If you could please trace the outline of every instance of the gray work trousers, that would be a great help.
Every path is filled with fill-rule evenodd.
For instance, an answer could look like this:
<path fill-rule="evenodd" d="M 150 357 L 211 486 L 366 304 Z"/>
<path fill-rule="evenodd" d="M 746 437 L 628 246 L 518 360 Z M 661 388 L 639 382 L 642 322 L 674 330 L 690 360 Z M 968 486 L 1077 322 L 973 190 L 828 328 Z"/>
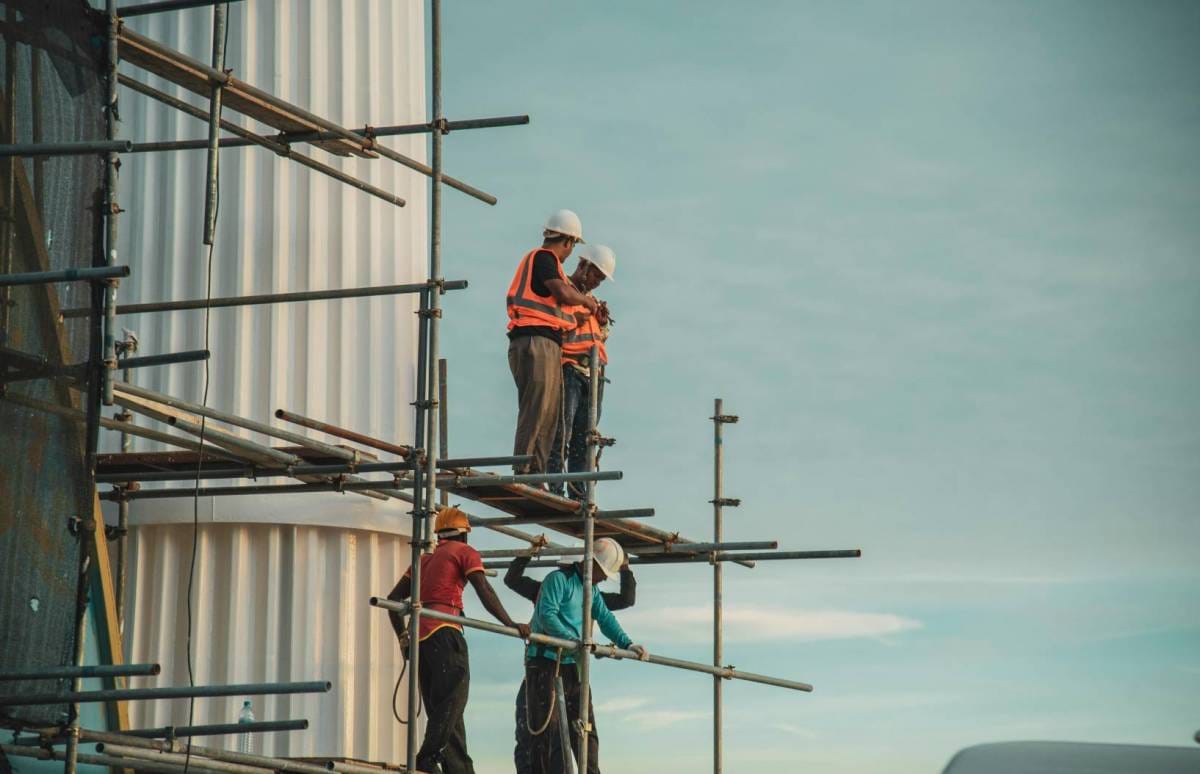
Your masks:
<path fill-rule="evenodd" d="M 545 472 L 559 427 L 563 387 L 561 361 L 561 344 L 543 336 L 522 336 L 511 340 L 508 351 L 508 360 L 518 394 L 518 413 L 513 455 L 533 455 L 534 461 L 526 467 L 516 466 L 514 470 L 534 473 Z"/>

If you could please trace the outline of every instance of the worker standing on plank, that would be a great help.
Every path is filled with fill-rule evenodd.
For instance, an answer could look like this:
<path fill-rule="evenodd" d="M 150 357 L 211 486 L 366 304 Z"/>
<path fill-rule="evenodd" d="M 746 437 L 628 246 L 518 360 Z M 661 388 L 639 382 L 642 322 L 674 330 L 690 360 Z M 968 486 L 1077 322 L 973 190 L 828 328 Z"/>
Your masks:
<path fill-rule="evenodd" d="M 419 623 L 419 681 L 421 697 L 427 712 L 427 722 L 424 739 L 416 758 L 418 771 L 448 774 L 474 774 L 473 763 L 468 753 L 463 716 L 468 699 L 470 678 L 468 650 L 461 625 L 422 617 Z M 421 556 L 421 586 L 419 597 L 422 607 L 447 614 L 463 616 L 462 590 L 469 581 L 486 610 L 504 625 L 517 628 L 524 639 L 528 637 L 531 628 L 526 624 L 516 624 L 511 619 L 485 576 L 481 555 L 466 542 L 471 528 L 466 515 L 456 507 L 444 507 L 438 511 L 435 527 L 439 542 L 433 553 Z M 411 596 L 411 567 L 388 596 L 389 601 L 401 601 Z M 388 614 L 403 648 L 407 631 L 403 617 L 393 612 Z"/>
<path fill-rule="evenodd" d="M 516 745 L 514 749 L 514 762 L 517 774 L 533 774 L 532 754 L 532 737 L 527 719 L 526 694 L 526 683 L 523 679 L 516 700 Z M 543 582 L 524 576 L 531 559 L 529 555 L 514 558 L 503 579 L 506 586 L 535 604 Z M 611 613 L 632 607 L 636 600 L 636 580 L 626 557 L 620 568 L 620 588 L 618 593 L 602 592 L 601 597 Z M 557 742 L 552 755 L 559 756 Z"/>
<path fill-rule="evenodd" d="M 588 471 L 587 449 L 588 445 L 590 390 L 590 369 L 594 366 L 600 368 L 597 413 L 598 422 L 603 398 L 604 373 L 608 360 L 606 346 L 610 323 L 607 304 L 598 300 L 599 311 L 581 320 L 565 336 L 562 349 L 563 412 L 549 464 L 548 473 Z M 569 280 L 577 290 L 589 295 L 606 279 L 613 280 L 616 261 L 614 251 L 603 245 L 585 245 L 579 251 L 578 265 Z M 580 500 L 584 498 L 585 484 L 573 483 L 566 488 L 570 498 Z M 593 345 L 597 348 L 598 364 L 589 362 Z M 550 489 L 560 495 L 564 492 L 562 484 L 551 484 Z"/>
<path fill-rule="evenodd" d="M 527 722 L 533 735 L 532 758 L 534 774 L 561 774 L 563 766 L 558 726 L 554 715 L 556 698 L 555 677 L 561 677 L 565 694 L 566 711 L 569 718 L 579 718 L 581 706 L 586 706 L 589 723 L 589 760 L 580 766 L 581 774 L 599 774 L 597 733 L 590 696 L 581 696 L 575 652 L 560 652 L 555 648 L 534 643 L 528 646 L 526 653 L 526 672 Z M 542 582 L 532 622 L 532 632 L 570 640 L 581 640 L 583 609 L 583 572 L 591 572 L 593 581 L 591 605 L 593 619 L 603 633 L 619 647 L 635 651 L 642 660 L 648 658 L 648 652 L 640 645 L 634 645 L 606 605 L 598 589 L 598 583 L 617 573 L 624 561 L 624 551 L 613 539 L 602 538 L 595 541 L 594 558 L 591 567 L 584 567 L 583 561 L 551 571 Z M 578 760 L 578 735 L 571 733 L 570 746 Z"/>
<path fill-rule="evenodd" d="M 561 266 L 577 243 L 583 243 L 581 220 L 571 210 L 559 210 L 549 217 L 543 229 L 543 246 L 527 253 L 520 262 L 507 293 L 508 335 L 509 340 L 508 359 L 518 394 L 518 413 L 513 455 L 533 455 L 532 464 L 513 467 L 516 472 L 545 472 L 560 419 L 562 394 L 561 354 L 564 335 L 575 327 L 577 320 L 599 311 L 598 302 L 572 287 Z"/>

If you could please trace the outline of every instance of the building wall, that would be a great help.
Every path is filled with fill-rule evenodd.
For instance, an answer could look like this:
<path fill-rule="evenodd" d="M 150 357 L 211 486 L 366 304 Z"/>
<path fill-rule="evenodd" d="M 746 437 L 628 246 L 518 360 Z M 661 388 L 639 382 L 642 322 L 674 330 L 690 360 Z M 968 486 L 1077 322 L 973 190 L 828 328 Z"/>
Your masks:
<path fill-rule="evenodd" d="M 187 588 L 194 513 L 200 522 L 192 621 L 196 683 L 329 679 L 336 686 L 330 695 L 254 699 L 258 719 L 308 718 L 309 731 L 264 736 L 265 752 L 283 755 L 333 755 L 392 761 L 404 759 L 404 733 L 388 706 L 401 659 L 385 615 L 367 606 L 368 596 L 387 592 L 407 565 L 407 515 L 402 503 L 329 493 L 280 497 L 240 497 L 170 500 L 133 502 L 126 645 L 130 659 L 162 662 L 164 673 L 151 684 L 186 684 Z M 411 439 L 416 340 L 415 296 L 213 310 L 206 342 L 203 311 L 122 317 L 119 322 L 139 335 L 142 354 L 210 348 L 208 406 L 266 422 L 281 407 L 386 439 Z M 212 258 L 213 297 L 413 282 L 424 279 L 428 248 L 427 179 L 387 160 L 343 159 L 301 144 L 297 149 L 407 199 L 404 209 L 391 205 L 255 147 L 221 151 L 219 228 Z M 230 4 L 227 64 L 238 78 L 348 126 L 408 123 L 426 120 L 423 4 L 385 0 L 292 0 Z M 120 262 L 134 270 L 120 287 L 119 304 L 205 296 L 207 252 L 202 243 L 206 153 L 188 152 L 125 155 L 121 172 Z M 122 88 L 120 136 L 141 140 L 204 138 L 207 124 Z M 130 27 L 204 62 L 211 58 L 211 8 L 133 18 Z M 204 397 L 204 370 L 197 364 L 135 371 L 137 384 L 195 402 Z M 148 702 L 131 705 L 133 723 L 142 726 L 187 723 L 187 702 Z M 195 723 L 235 720 L 241 699 L 196 701 Z M 122 72 L 201 106 L 205 101 L 125 64 Z M 398 152 L 423 160 L 426 140 L 420 135 L 386 140 Z M 269 135 L 275 131 L 228 111 L 225 118 Z M 135 451 L 161 448 L 138 440 Z"/>

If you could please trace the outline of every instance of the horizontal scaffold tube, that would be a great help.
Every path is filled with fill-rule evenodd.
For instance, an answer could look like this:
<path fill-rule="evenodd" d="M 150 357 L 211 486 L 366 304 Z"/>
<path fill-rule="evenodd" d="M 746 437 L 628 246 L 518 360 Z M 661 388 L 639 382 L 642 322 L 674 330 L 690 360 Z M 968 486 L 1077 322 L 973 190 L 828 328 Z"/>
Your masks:
<path fill-rule="evenodd" d="M 269 733 L 305 730 L 310 726 L 307 719 L 293 720 L 242 722 L 236 723 L 187 726 L 126 730 L 120 732 L 125 735 L 146 738 L 162 738 L 211 736 L 250 733 Z"/>
<path fill-rule="evenodd" d="M 202 756 L 211 760 L 261 768 L 269 770 L 305 774 L 326 774 L 326 770 L 320 765 L 300 761 L 246 753 L 228 751 L 223 749 L 197 745 L 177 740 L 155 740 L 128 736 L 118 733 L 81 730 L 80 739 L 84 742 L 97 742 L 99 750 L 112 752 L 119 749 L 125 754 L 134 749 L 153 754 L 181 754 L 190 751 L 193 756 Z"/>
<path fill-rule="evenodd" d="M 758 549 L 772 549 L 777 547 L 777 541 L 749 541 L 745 542 L 701 543 L 682 542 L 633 548 L 629 550 L 640 555 L 650 555 L 678 553 L 683 554 L 718 551 Z M 548 548 L 536 550 L 524 549 L 500 549 L 478 551 L 483 558 L 521 557 L 538 555 L 547 556 L 581 556 L 585 550 L 581 547 L 569 547 L 567 548 Z"/>
<path fill-rule="evenodd" d="M 83 281 L 95 281 L 113 279 L 130 276 L 130 267 L 124 264 L 116 266 L 72 268 L 72 269 L 32 272 L 0 275 L 0 287 Z M 90 308 L 84 313 L 90 313 Z"/>
<path fill-rule="evenodd" d="M 654 664 L 704 673 L 724 678 L 753 682 L 807 692 L 811 692 L 814 688 L 810 684 L 736 670 L 731 667 L 721 667 L 651 654 L 645 661 Z M 446 614 L 423 608 L 418 611 L 421 616 L 520 639 L 521 635 L 517 629 L 471 618 Z M 528 641 L 568 651 L 579 650 L 580 642 L 539 634 L 531 634 Z M 641 660 L 636 652 L 609 645 L 592 645 L 594 655 L 617 659 L 637 661 Z M 413 606 L 408 602 L 396 602 L 380 597 L 370 597 L 370 605 L 402 614 L 413 613 Z"/>
<path fill-rule="evenodd" d="M 501 517 L 491 518 L 469 517 L 469 523 L 473 526 L 492 528 L 508 525 L 535 524 L 539 525 L 576 523 L 583 524 L 583 517 L 578 514 L 565 514 L 553 516 L 541 516 Z M 631 517 L 620 512 L 611 513 L 598 511 L 594 517 L 597 522 L 604 522 L 623 521 Z M 648 518 L 654 515 L 653 509 L 639 509 L 640 518 Z"/>
<path fill-rule="evenodd" d="M 120 359 L 117 362 L 117 369 L 129 369 L 205 361 L 210 360 L 210 350 L 203 349 L 156 355 L 151 355 Z"/>
<path fill-rule="evenodd" d="M 662 554 L 642 556 L 634 556 L 629 559 L 630 564 L 673 564 L 723 562 L 737 562 L 767 560 L 797 560 L 861 558 L 861 549 L 844 550 L 784 551 L 730 553 L 721 551 L 693 556 L 670 556 Z M 547 559 L 529 562 L 529 568 L 550 567 L 557 566 L 558 561 Z M 510 565 L 510 561 L 495 560 L 484 563 L 487 569 L 503 569 Z M 630 552 L 637 554 L 643 553 L 640 549 L 634 548 Z"/>
<path fill-rule="evenodd" d="M 251 486 L 187 487 L 158 490 L 142 490 L 126 493 L 119 496 L 108 492 L 101 499 L 166 499 L 178 497 L 207 496 L 227 496 L 339 491 L 337 492 L 365 492 L 396 493 L 412 487 L 412 479 L 404 479 L 399 481 L 357 481 Z M 437 484 L 439 488 L 452 489 L 500 484 L 515 476 L 456 476 L 447 474 L 438 476 Z M 556 481 L 615 480 L 621 477 L 621 471 L 604 471 L 592 473 L 538 474 L 530 477 Z M 176 420 L 175 426 L 186 428 L 182 420 Z M 299 468 L 293 461 L 283 464 Z M 207 432 L 210 439 L 214 437 L 210 428 Z M 139 407 L 130 406 L 136 411 Z"/>
<path fill-rule="evenodd" d="M 128 140 L 92 141 L 53 143 L 31 143 L 7 145 L 0 145 L 0 157 L 51 157 L 128 152 L 132 146 L 132 142 Z"/>
<path fill-rule="evenodd" d="M 260 766 L 254 766 L 209 758 L 194 751 L 190 754 L 168 753 L 125 745 L 103 742 L 97 744 L 96 749 L 101 753 L 131 759 L 190 768 L 191 761 L 196 758 L 200 764 L 211 770 L 228 774 L 268 774 L 272 769 Z"/>
<path fill-rule="evenodd" d="M 0 681 L 55 679 L 142 676 L 155 676 L 160 674 L 161 668 L 157 663 L 135 664 L 60 666 L 45 667 L 19 672 L 0 672 Z"/>
<path fill-rule="evenodd" d="M 68 703 L 87 703 L 121 701 L 174 699 L 181 698 L 295 694 L 328 692 L 332 687 L 329 681 L 311 681 L 305 682 L 214 685 L 204 686 L 181 686 L 71 691 L 51 693 L 0 696 L 0 706 L 29 706 Z"/>
<path fill-rule="evenodd" d="M 375 286 L 356 288 L 287 292 L 201 299 L 194 299 L 117 305 L 115 314 L 128 315 L 147 313 L 172 312 L 272 304 L 349 299 L 417 293 L 429 288 L 430 283 Z M 89 316 L 91 310 L 87 306 L 61 310 L 60 316 L 65 319 Z M 443 284 L 445 290 L 465 289 L 468 285 L 467 280 L 447 280 Z"/>
<path fill-rule="evenodd" d="M 108 767 L 112 769 L 126 769 L 136 771 L 154 772 L 158 774 L 227 774 L 218 770 L 206 767 L 202 759 L 195 756 L 185 771 L 185 766 L 106 755 L 99 755 L 80 752 L 75 755 L 78 763 Z M 64 751 L 51 750 L 38 747 L 0 744 L 0 752 L 13 757 L 23 757 L 41 760 L 51 760 L 64 761 L 67 757 Z"/>

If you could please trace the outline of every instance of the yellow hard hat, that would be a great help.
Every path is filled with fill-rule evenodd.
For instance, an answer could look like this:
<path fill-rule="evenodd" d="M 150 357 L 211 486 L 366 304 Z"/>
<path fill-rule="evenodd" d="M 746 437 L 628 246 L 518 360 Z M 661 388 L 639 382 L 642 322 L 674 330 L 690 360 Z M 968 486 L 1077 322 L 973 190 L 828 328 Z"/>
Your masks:
<path fill-rule="evenodd" d="M 435 532 L 440 536 L 447 534 L 454 535 L 468 533 L 471 529 L 467 515 L 455 505 L 450 507 L 443 507 L 438 510 L 435 525 Z"/>

